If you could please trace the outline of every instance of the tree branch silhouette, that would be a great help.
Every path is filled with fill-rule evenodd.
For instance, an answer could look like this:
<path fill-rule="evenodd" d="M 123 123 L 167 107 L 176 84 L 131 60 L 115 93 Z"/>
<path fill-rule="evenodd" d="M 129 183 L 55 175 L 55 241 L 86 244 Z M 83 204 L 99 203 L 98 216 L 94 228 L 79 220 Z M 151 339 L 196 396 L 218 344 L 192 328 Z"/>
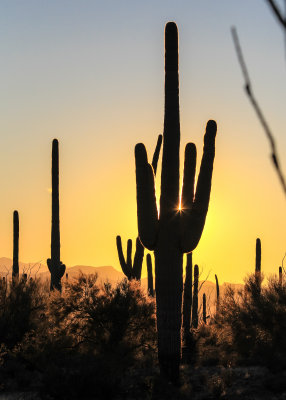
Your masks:
<path fill-rule="evenodd" d="M 258 104 L 253 94 L 251 82 L 249 76 L 240 45 L 238 35 L 235 27 L 232 27 L 231 30 L 235 48 L 240 66 L 242 71 L 245 82 L 245 90 L 261 124 L 268 139 L 270 144 L 271 150 L 271 159 L 277 173 L 284 192 L 286 196 L 286 184 L 285 179 L 282 172 L 278 158 L 275 141 L 274 137 L 267 123 L 259 105 Z"/>
<path fill-rule="evenodd" d="M 274 14 L 284 29 L 286 30 L 286 20 L 283 16 L 280 10 L 275 2 L 276 1 L 270 0 L 266 0 L 269 5 L 271 8 Z"/>

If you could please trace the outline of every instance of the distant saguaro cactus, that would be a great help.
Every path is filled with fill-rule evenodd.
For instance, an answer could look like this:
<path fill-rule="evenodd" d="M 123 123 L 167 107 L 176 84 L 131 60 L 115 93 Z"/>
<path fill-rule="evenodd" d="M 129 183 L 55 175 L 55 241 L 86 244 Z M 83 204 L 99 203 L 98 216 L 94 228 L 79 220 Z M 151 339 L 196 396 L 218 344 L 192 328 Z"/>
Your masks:
<path fill-rule="evenodd" d="M 255 277 L 258 290 L 260 290 L 261 286 L 261 242 L 259 238 L 257 238 L 256 241 L 256 248 L 255 267 Z"/>
<path fill-rule="evenodd" d="M 219 284 L 218 279 L 216 274 L 215 273 L 216 287 L 216 311 L 217 313 L 219 309 L 220 293 Z"/>
<path fill-rule="evenodd" d="M 183 299 L 183 328 L 185 337 L 189 332 L 190 330 L 191 313 L 192 311 L 192 284 L 193 286 L 192 277 L 192 253 L 188 253 L 187 255 L 186 270 Z"/>
<path fill-rule="evenodd" d="M 51 280 L 50 289 L 53 290 L 55 289 L 61 291 L 62 287 L 61 283 L 61 279 L 65 272 L 66 267 L 60 260 L 60 232 L 59 209 L 59 159 L 58 140 L 54 138 L 52 145 L 52 218 L 51 241 L 51 258 L 47 259 L 47 263 L 49 270 L 51 274 Z"/>
<path fill-rule="evenodd" d="M 12 275 L 13 279 L 18 279 L 19 277 L 19 218 L 18 211 L 15 210 L 13 213 L 13 258 Z"/>
<path fill-rule="evenodd" d="M 146 257 L 147 268 L 148 284 L 148 294 L 152 297 L 154 297 L 154 293 L 153 278 L 152 262 L 151 255 L 148 253 Z"/>
<path fill-rule="evenodd" d="M 282 268 L 280 265 L 279 270 L 279 284 L 282 285 L 283 281 Z"/>
<path fill-rule="evenodd" d="M 197 328 L 198 326 L 198 293 L 199 273 L 199 269 L 198 265 L 195 265 L 194 268 L 194 287 L 193 292 L 192 311 L 192 326 L 193 328 Z"/>
<path fill-rule="evenodd" d="M 212 173 L 215 150 L 216 122 L 212 121 L 208 122 L 204 139 L 204 150 L 195 195 L 194 194 L 194 185 L 196 161 L 196 146 L 192 143 L 188 143 L 185 150 L 185 157 L 181 207 L 181 212 L 179 208 L 180 193 L 179 182 L 179 160 L 180 138 L 179 103 L 178 52 L 178 35 L 177 26 L 173 21 L 166 24 L 165 35 L 165 108 L 163 142 L 163 151 L 161 181 L 160 216 L 158 216 L 152 167 L 148 162 L 145 146 L 141 143 L 135 146 L 136 169 L 138 230 L 141 242 L 147 249 L 155 251 L 155 280 L 157 307 L 158 354 L 161 371 L 172 380 L 176 380 L 179 374 L 179 366 L 181 354 L 181 314 L 183 283 L 183 273 L 182 269 L 183 253 L 188 253 L 193 251 L 199 242 L 203 229 L 207 213 L 210 195 Z"/>
<path fill-rule="evenodd" d="M 206 295 L 207 294 L 203 293 L 203 321 L 205 325 L 206 323 L 206 318 L 207 320 L 206 311 Z"/>
<path fill-rule="evenodd" d="M 123 272 L 129 280 L 133 279 L 140 280 L 141 278 L 142 266 L 144 255 L 144 248 L 140 241 L 139 237 L 137 237 L 136 242 L 136 248 L 134 257 L 133 266 L 132 265 L 132 240 L 128 238 L 127 245 L 127 254 L 126 261 L 123 254 L 121 237 L 119 235 L 116 237 L 116 241 L 117 247 L 119 260 Z M 161 133 L 158 137 L 156 147 L 153 156 L 152 165 L 155 176 L 156 174 L 157 167 L 162 141 L 162 137 Z"/>

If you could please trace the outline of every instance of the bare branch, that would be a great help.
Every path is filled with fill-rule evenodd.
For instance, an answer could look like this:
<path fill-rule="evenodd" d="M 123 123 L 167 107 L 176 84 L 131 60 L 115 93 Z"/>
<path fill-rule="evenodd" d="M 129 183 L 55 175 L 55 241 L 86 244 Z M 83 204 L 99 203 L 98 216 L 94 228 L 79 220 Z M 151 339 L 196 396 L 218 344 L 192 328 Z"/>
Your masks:
<path fill-rule="evenodd" d="M 271 159 L 274 166 L 278 175 L 279 179 L 286 196 L 286 184 L 285 179 L 281 170 L 278 158 L 276 147 L 275 140 L 272 133 L 258 104 L 253 94 L 252 88 L 249 76 L 245 62 L 242 53 L 237 33 L 235 27 L 232 27 L 231 30 L 236 52 L 238 57 L 239 63 L 241 67 L 245 82 L 245 89 L 248 96 L 251 102 L 261 124 L 270 143 L 271 151 Z"/>
<path fill-rule="evenodd" d="M 274 0 L 266 0 L 269 5 L 271 8 L 276 17 L 284 29 L 286 30 L 286 21 L 278 7 Z"/>

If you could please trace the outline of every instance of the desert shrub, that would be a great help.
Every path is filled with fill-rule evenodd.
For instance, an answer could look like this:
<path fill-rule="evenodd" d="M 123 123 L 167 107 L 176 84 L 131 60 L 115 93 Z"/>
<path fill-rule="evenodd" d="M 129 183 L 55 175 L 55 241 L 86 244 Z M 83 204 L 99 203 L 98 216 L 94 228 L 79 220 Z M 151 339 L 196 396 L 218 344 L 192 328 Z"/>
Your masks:
<path fill-rule="evenodd" d="M 23 376 L 27 387 L 34 387 L 43 394 L 47 394 L 52 398 L 68 399 L 89 398 L 113 398 L 121 393 L 124 398 L 128 386 L 128 378 L 130 371 L 152 365 L 155 358 L 155 324 L 154 301 L 148 298 L 142 291 L 138 282 L 129 282 L 125 279 L 114 287 L 107 283 L 102 285 L 98 284 L 96 275 L 80 275 L 79 277 L 66 283 L 62 295 L 56 292 L 50 295 L 47 302 L 45 315 L 40 325 L 34 330 L 29 331 L 21 342 L 5 358 L 6 366 L 18 364 L 18 377 L 3 376 L 4 380 L 15 379 L 18 383 L 21 370 L 26 372 Z"/>
<path fill-rule="evenodd" d="M 13 282 L 1 281 L 0 286 L 0 344 L 4 344 L 9 348 L 11 348 L 21 341 L 25 334 L 39 326 L 45 306 L 47 293 L 46 294 L 41 283 L 37 280 L 21 280 Z"/>
<path fill-rule="evenodd" d="M 276 278 L 271 278 L 266 285 L 261 287 L 257 283 L 255 276 L 250 276 L 245 282 L 244 289 L 236 292 L 232 289 L 228 288 L 220 305 L 220 311 L 217 316 L 215 323 L 209 328 L 211 329 L 210 336 L 215 337 L 215 346 L 221 359 L 228 359 L 228 363 L 253 364 L 264 365 L 274 368 L 281 368 L 286 367 L 286 343 L 285 339 L 286 325 L 286 285 L 280 285 Z"/>

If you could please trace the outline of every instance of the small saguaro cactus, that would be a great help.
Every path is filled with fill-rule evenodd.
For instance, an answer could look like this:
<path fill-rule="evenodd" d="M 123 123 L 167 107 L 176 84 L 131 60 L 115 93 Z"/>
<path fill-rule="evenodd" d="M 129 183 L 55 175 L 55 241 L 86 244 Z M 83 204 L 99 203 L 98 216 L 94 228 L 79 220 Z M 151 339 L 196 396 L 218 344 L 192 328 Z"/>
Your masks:
<path fill-rule="evenodd" d="M 206 318 L 207 320 L 206 311 L 206 295 L 207 294 L 203 293 L 203 323 L 206 324 Z"/>
<path fill-rule="evenodd" d="M 123 272 L 129 280 L 134 279 L 141 280 L 141 275 L 142 265 L 144 254 L 144 248 L 140 242 L 139 238 L 136 239 L 136 249 L 133 264 L 132 266 L 132 241 L 130 238 L 127 243 L 127 254 L 126 261 L 123 254 L 122 247 L 121 237 L 118 235 L 116 238 L 116 242 L 120 264 Z"/>
<path fill-rule="evenodd" d="M 195 265 L 194 268 L 194 287 L 193 292 L 192 311 L 192 326 L 193 328 L 197 328 L 198 326 L 198 294 L 199 274 L 199 269 L 198 265 Z"/>
<path fill-rule="evenodd" d="M 257 238 L 256 241 L 256 248 L 255 267 L 255 277 L 257 286 L 260 291 L 261 285 L 261 242 L 259 238 Z"/>
<path fill-rule="evenodd" d="M 209 203 L 215 147 L 216 125 L 215 121 L 208 121 L 204 141 L 204 150 L 195 193 L 194 188 L 196 161 L 196 146 L 192 143 L 186 144 L 182 194 L 180 207 L 179 167 L 180 133 L 179 108 L 178 44 L 178 36 L 177 25 L 173 22 L 168 22 L 165 29 L 165 104 L 161 180 L 160 215 L 158 215 L 156 200 L 153 169 L 148 162 L 145 146 L 141 143 L 137 144 L 135 148 L 137 192 L 137 210 L 139 235 L 142 243 L 146 248 L 155 252 L 155 280 L 157 307 L 158 355 L 161 370 L 169 379 L 174 380 L 178 379 L 181 354 L 181 314 L 183 283 L 183 254 L 192 252 L 196 247 L 200 239 L 204 226 Z"/>
<path fill-rule="evenodd" d="M 148 284 L 148 292 L 149 296 L 154 297 L 154 293 L 153 278 L 152 262 L 151 255 L 148 253 L 146 257 L 147 268 Z"/>
<path fill-rule="evenodd" d="M 18 279 L 19 277 L 19 216 L 18 211 L 15 210 L 13 213 L 13 258 L 12 275 L 13 279 Z"/>
<path fill-rule="evenodd" d="M 61 283 L 61 279 L 65 273 L 66 267 L 60 260 L 60 232 L 59 209 L 59 159 L 58 140 L 54 138 L 52 145 L 52 218 L 51 241 L 51 258 L 47 259 L 47 263 L 49 270 L 51 274 L 51 280 L 50 289 L 52 290 L 57 289 L 55 290 L 61 291 L 62 287 Z"/>
<path fill-rule="evenodd" d="M 189 333 L 190 329 L 191 316 L 192 306 L 192 284 L 193 286 L 192 277 L 192 253 L 188 253 L 187 256 L 185 280 L 184 286 L 183 303 L 183 324 L 184 336 L 185 336 Z"/>
<path fill-rule="evenodd" d="M 142 265 L 144 256 L 144 247 L 141 243 L 139 237 L 137 237 L 136 242 L 136 248 L 134 257 L 133 266 L 132 265 L 132 240 L 128 238 L 127 245 L 127 257 L 125 261 L 122 249 L 122 243 L 121 238 L 119 235 L 116 237 L 116 241 L 117 247 L 119 260 L 123 272 L 129 280 L 133 279 L 140 280 L 141 278 Z M 156 174 L 157 167 L 162 141 L 162 137 L 161 133 L 158 137 L 156 147 L 153 156 L 152 165 L 155 176 Z"/>
<path fill-rule="evenodd" d="M 279 284 L 282 285 L 283 281 L 282 268 L 280 265 L 279 270 Z"/>
<path fill-rule="evenodd" d="M 217 275 L 215 273 L 216 287 L 216 312 L 218 312 L 219 308 L 220 295 L 220 291 L 218 279 Z"/>

